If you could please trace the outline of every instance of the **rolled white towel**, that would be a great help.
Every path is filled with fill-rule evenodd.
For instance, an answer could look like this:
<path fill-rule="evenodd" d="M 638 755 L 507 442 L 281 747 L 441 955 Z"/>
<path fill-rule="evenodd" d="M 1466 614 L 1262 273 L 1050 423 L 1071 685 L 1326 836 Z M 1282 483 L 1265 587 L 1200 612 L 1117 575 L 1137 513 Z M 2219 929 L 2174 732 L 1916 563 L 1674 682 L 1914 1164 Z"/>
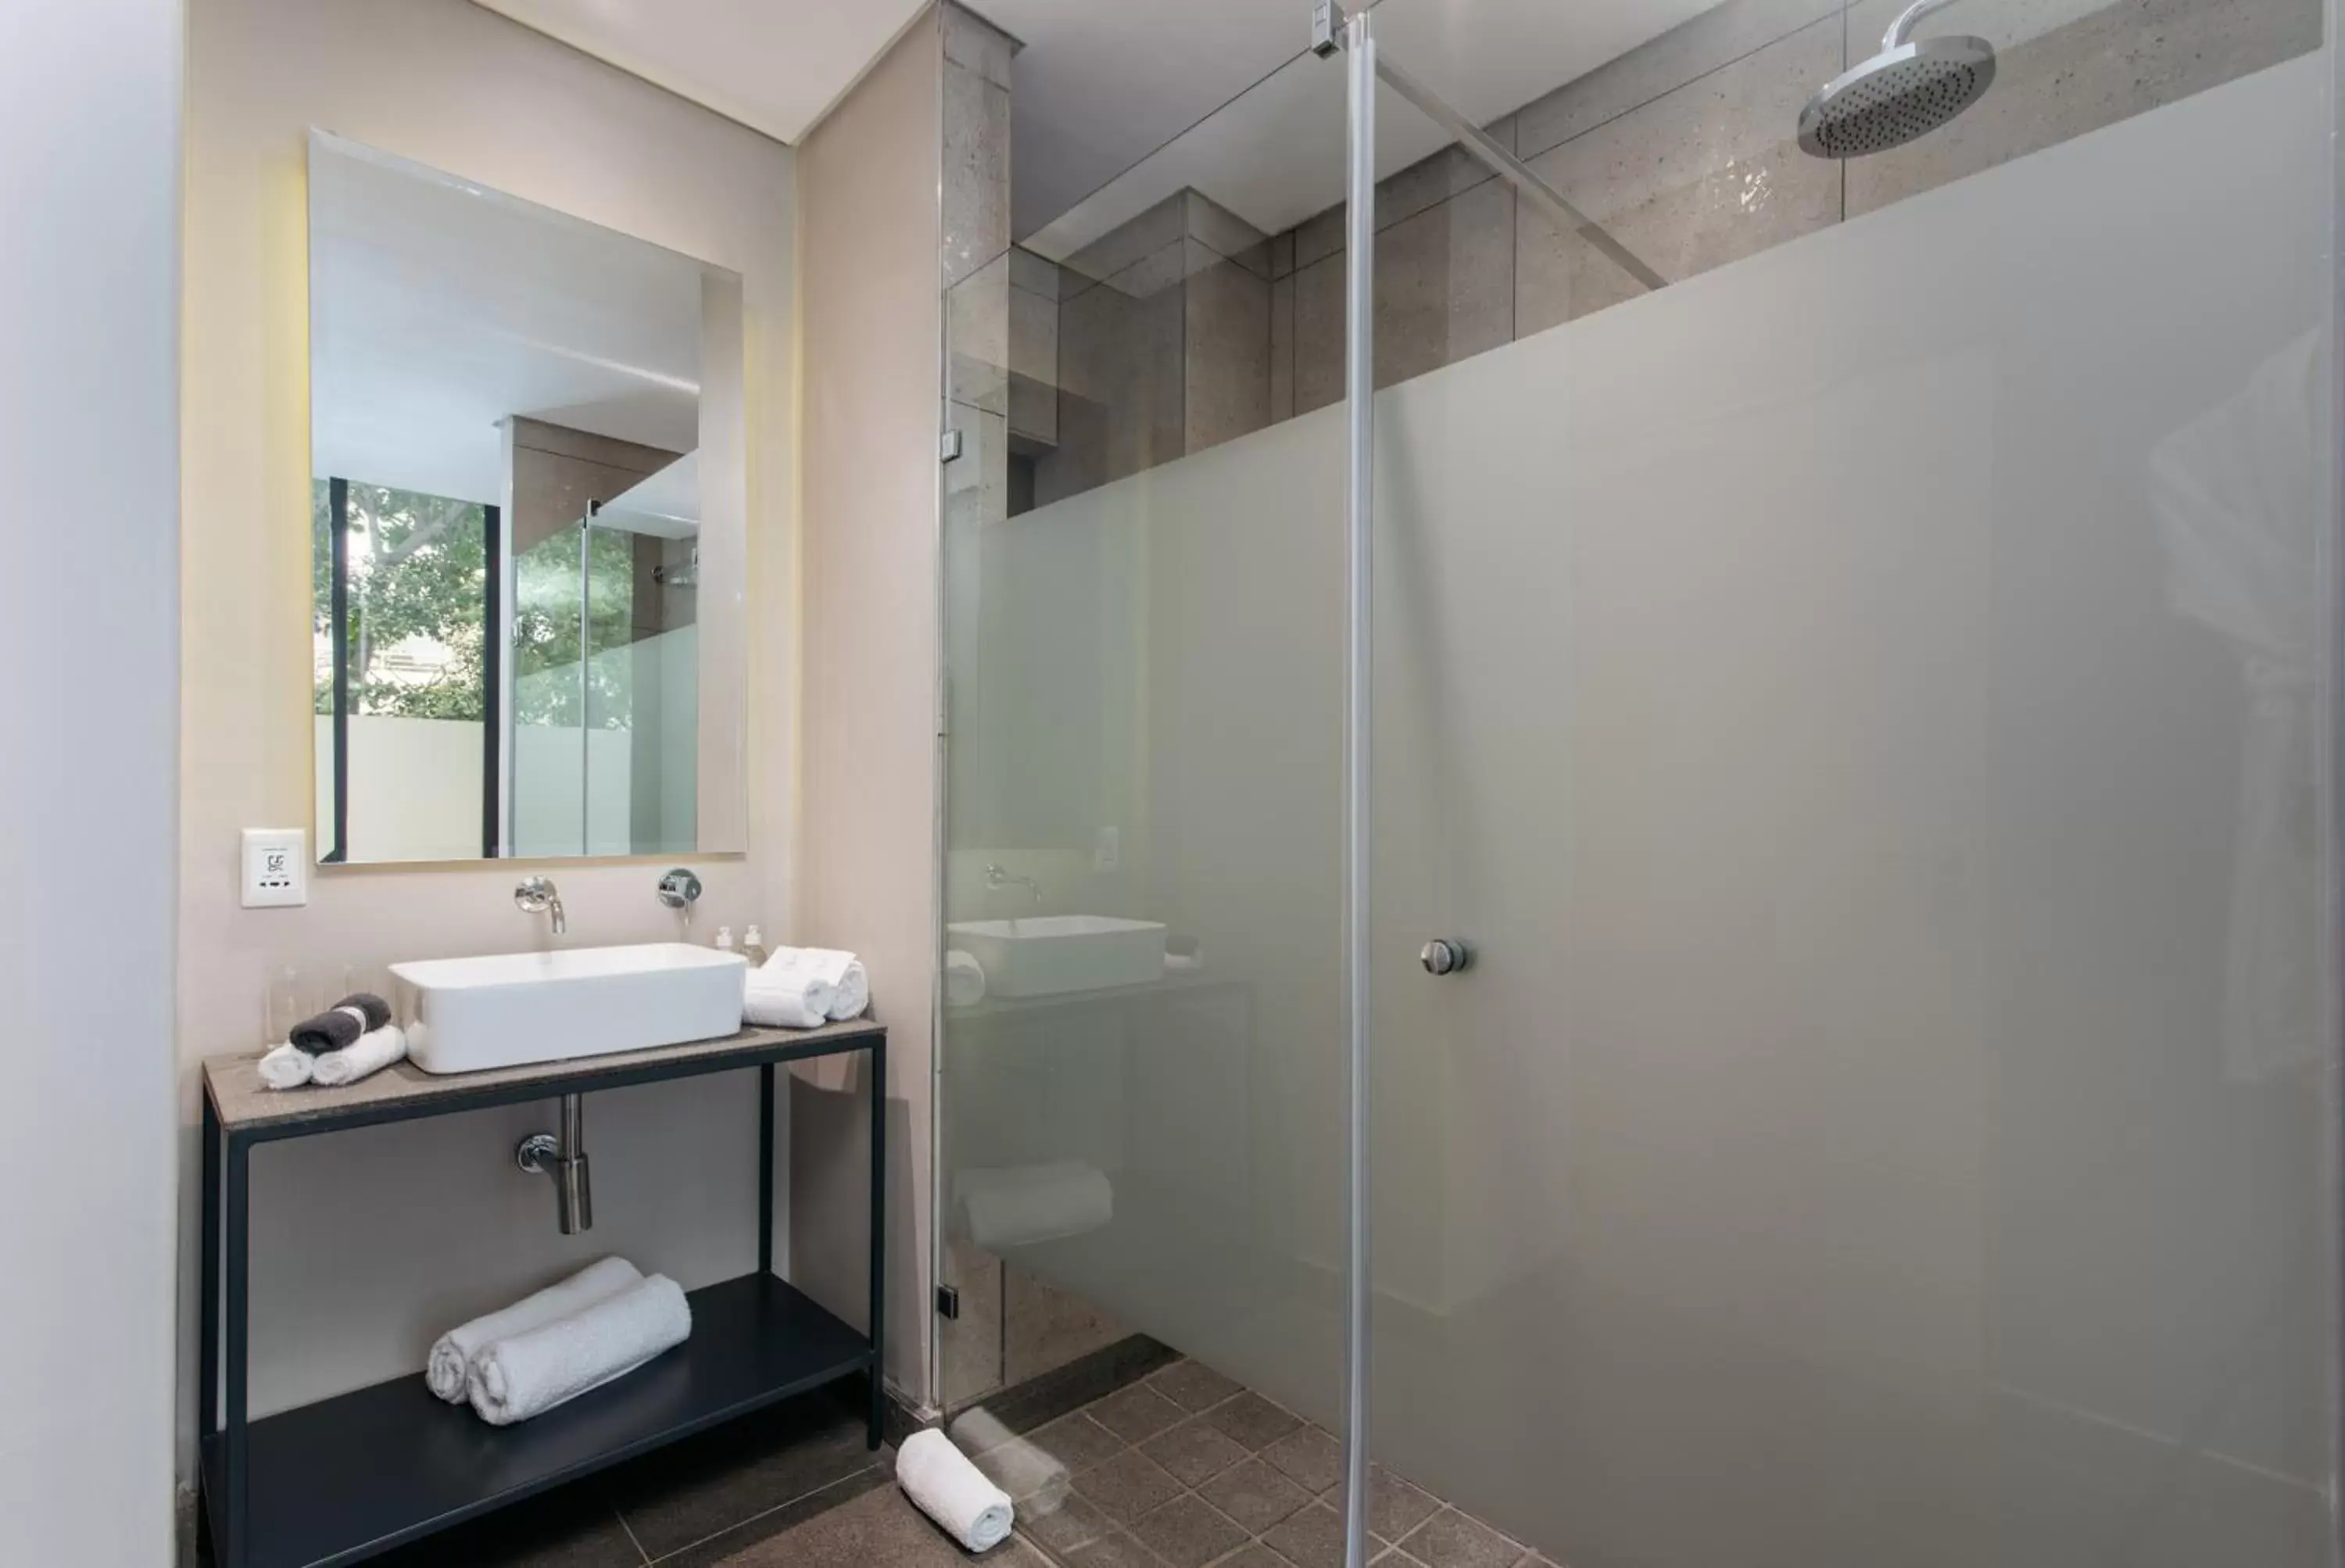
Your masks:
<path fill-rule="evenodd" d="M 320 1054 L 313 1059 L 313 1081 L 321 1085 L 340 1085 L 360 1080 L 405 1056 L 407 1049 L 403 1030 L 394 1023 L 371 1031 L 340 1050 Z"/>
<path fill-rule="evenodd" d="M 1112 1188 L 1105 1174 L 1087 1163 L 1071 1161 L 1002 1169 L 972 1169 L 960 1172 L 958 1183 L 969 1238 L 977 1247 L 990 1251 L 1073 1237 L 1105 1226 L 1113 1218 Z"/>
<path fill-rule="evenodd" d="M 432 1393 L 450 1403 L 460 1403 L 466 1400 L 471 1362 L 482 1348 L 560 1320 L 641 1282 L 642 1277 L 632 1262 L 610 1256 L 498 1311 L 478 1317 L 445 1333 L 431 1346 L 426 1378 Z"/>
<path fill-rule="evenodd" d="M 981 1001 L 986 993 L 986 978 L 982 968 L 975 957 L 963 950 L 951 950 L 947 952 L 944 969 L 944 990 L 947 1005 L 968 1006 Z"/>
<path fill-rule="evenodd" d="M 312 1080 L 314 1057 L 289 1043 L 279 1044 L 261 1056 L 258 1064 L 258 1074 L 264 1085 L 272 1090 L 284 1090 L 304 1085 Z"/>
<path fill-rule="evenodd" d="M 896 1462 L 897 1481 L 907 1496 L 968 1551 L 981 1553 L 1002 1543 L 1010 1534 L 1015 1516 L 1010 1498 L 973 1465 L 941 1431 L 930 1428 L 910 1435 L 899 1449 Z"/>
<path fill-rule="evenodd" d="M 828 1020 L 840 1021 L 859 1017 L 869 1004 L 869 983 L 867 969 L 851 951 L 786 947 L 774 950 L 764 967 L 766 972 L 804 972 L 830 985 L 834 994 L 825 1012 Z"/>
<path fill-rule="evenodd" d="M 526 1420 L 633 1371 L 690 1337 L 691 1310 L 682 1289 L 669 1278 L 656 1274 L 557 1321 L 484 1346 L 472 1359 L 467 1391 L 474 1410 L 484 1420 L 500 1427 Z"/>
<path fill-rule="evenodd" d="M 813 1028 L 826 1022 L 835 995 L 830 984 L 802 970 L 762 968 L 749 971 L 745 986 L 744 1016 L 747 1023 L 763 1027 Z"/>

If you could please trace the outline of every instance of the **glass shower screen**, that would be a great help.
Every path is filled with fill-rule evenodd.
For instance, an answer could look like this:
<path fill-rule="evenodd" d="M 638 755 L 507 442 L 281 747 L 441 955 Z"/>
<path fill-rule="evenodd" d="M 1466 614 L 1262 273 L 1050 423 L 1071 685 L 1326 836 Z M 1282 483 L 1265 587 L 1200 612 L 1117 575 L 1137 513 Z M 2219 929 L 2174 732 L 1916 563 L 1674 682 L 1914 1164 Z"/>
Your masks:
<path fill-rule="evenodd" d="M 1382 0 L 1370 221 L 1346 209 L 1345 59 L 1300 56 L 1118 180 L 948 281 L 949 420 L 970 443 L 946 473 L 944 626 L 949 740 L 939 1196 L 941 1400 L 980 1447 L 988 1412 L 1052 1461 L 1020 1506 L 1036 1543 L 1062 1561 L 1181 1518 L 1233 1553 L 1249 1537 L 1292 1563 L 1341 1560 L 1352 1204 L 1365 1203 L 1369 1485 L 1351 1560 L 1628 1568 L 2334 1568 L 2336 450 L 2330 46 L 2320 4 L 1958 0 L 1913 33 L 1980 39 L 1996 64 L 1983 96 L 1904 146 L 1839 161 L 1801 148 L 1802 109 L 1881 45 L 1897 5 L 1653 0 L 1601 7 Z M 1365 965 L 1346 962 L 1347 500 L 1355 456 L 1370 463 Z M 1350 1174 L 1347 993 L 1366 984 L 1366 1181 Z M 1372 397 L 1346 400 L 1348 321 L 1366 322 Z"/>

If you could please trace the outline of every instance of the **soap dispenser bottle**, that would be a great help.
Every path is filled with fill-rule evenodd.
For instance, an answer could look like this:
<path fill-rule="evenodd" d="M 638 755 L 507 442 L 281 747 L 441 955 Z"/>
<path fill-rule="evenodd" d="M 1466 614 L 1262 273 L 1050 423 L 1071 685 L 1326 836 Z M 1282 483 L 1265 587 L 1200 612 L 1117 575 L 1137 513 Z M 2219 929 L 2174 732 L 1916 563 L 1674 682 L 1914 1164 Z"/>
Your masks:
<path fill-rule="evenodd" d="M 763 967 L 771 954 L 763 940 L 760 927 L 753 922 L 747 927 L 740 950 L 753 969 Z"/>
<path fill-rule="evenodd" d="M 718 928 L 714 939 L 714 947 L 720 952 L 730 954 L 736 951 L 732 929 L 728 924 Z"/>

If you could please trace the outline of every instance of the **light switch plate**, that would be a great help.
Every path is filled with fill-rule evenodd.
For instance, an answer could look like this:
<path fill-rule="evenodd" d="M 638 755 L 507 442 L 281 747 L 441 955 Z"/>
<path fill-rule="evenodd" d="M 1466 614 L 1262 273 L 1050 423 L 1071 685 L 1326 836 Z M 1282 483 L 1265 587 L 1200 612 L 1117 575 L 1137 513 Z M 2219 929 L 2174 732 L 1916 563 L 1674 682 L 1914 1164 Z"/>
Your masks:
<path fill-rule="evenodd" d="M 299 829 L 280 830 L 243 830 L 241 864 L 241 904 L 247 908 L 290 907 L 307 904 L 306 831 Z"/>

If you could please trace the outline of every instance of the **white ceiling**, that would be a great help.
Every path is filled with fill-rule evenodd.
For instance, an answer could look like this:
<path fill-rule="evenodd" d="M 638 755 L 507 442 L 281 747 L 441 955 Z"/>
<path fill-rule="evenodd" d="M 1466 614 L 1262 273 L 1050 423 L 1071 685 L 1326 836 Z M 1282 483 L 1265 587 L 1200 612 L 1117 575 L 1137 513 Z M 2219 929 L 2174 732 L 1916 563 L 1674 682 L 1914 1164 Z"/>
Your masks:
<path fill-rule="evenodd" d="M 492 504 L 502 490 L 502 419 L 514 413 L 682 453 L 697 446 L 705 265 L 695 260 L 322 133 L 312 133 L 310 176 L 312 473 Z"/>
<path fill-rule="evenodd" d="M 1062 260 L 1184 188 L 1194 188 L 1271 235 L 1342 201 L 1345 192 L 1346 81 L 1342 61 L 1305 54 L 1118 173 L 1105 185 L 1049 216 L 1038 229 L 1020 229 L 1024 244 L 1052 260 Z M 1373 9 L 1378 49 L 1477 123 L 1487 124 L 1709 8 L 1716 0 L 1381 0 Z M 1376 126 L 1378 176 L 1407 167 L 1455 139 L 1389 88 L 1379 88 Z M 1022 130 L 1028 81 L 1020 56 L 1018 108 Z M 1052 0 L 1008 0 L 1046 5 Z"/>
<path fill-rule="evenodd" d="M 1291 211 L 1307 188 L 1314 211 L 1332 202 L 1322 173 L 1341 168 L 1341 72 L 1297 67 L 1256 93 L 1239 118 L 1214 113 L 1306 49 L 1310 0 L 969 0 L 972 7 L 1022 41 L 1015 76 L 1013 233 L 1024 239 L 1211 115 L 1220 123 L 1189 148 L 1190 160 L 1234 169 L 1248 158 L 1277 166 L 1253 170 L 1254 193 L 1224 178 L 1238 198 L 1224 203 L 1249 217 Z M 481 0 L 477 2 L 779 138 L 796 141 L 920 10 L 925 0 Z M 1493 118 L 1685 20 L 1717 0 L 1380 0 L 1379 36 L 1417 75 L 1477 118 Z M 1387 137 L 1387 146 L 1420 156 L 1441 144 L 1421 129 Z M 1300 171 L 1289 189 L 1280 168 Z"/>
<path fill-rule="evenodd" d="M 859 76 L 922 7 L 926 0 L 476 0 L 479 4 L 782 141 L 795 142 Z"/>

